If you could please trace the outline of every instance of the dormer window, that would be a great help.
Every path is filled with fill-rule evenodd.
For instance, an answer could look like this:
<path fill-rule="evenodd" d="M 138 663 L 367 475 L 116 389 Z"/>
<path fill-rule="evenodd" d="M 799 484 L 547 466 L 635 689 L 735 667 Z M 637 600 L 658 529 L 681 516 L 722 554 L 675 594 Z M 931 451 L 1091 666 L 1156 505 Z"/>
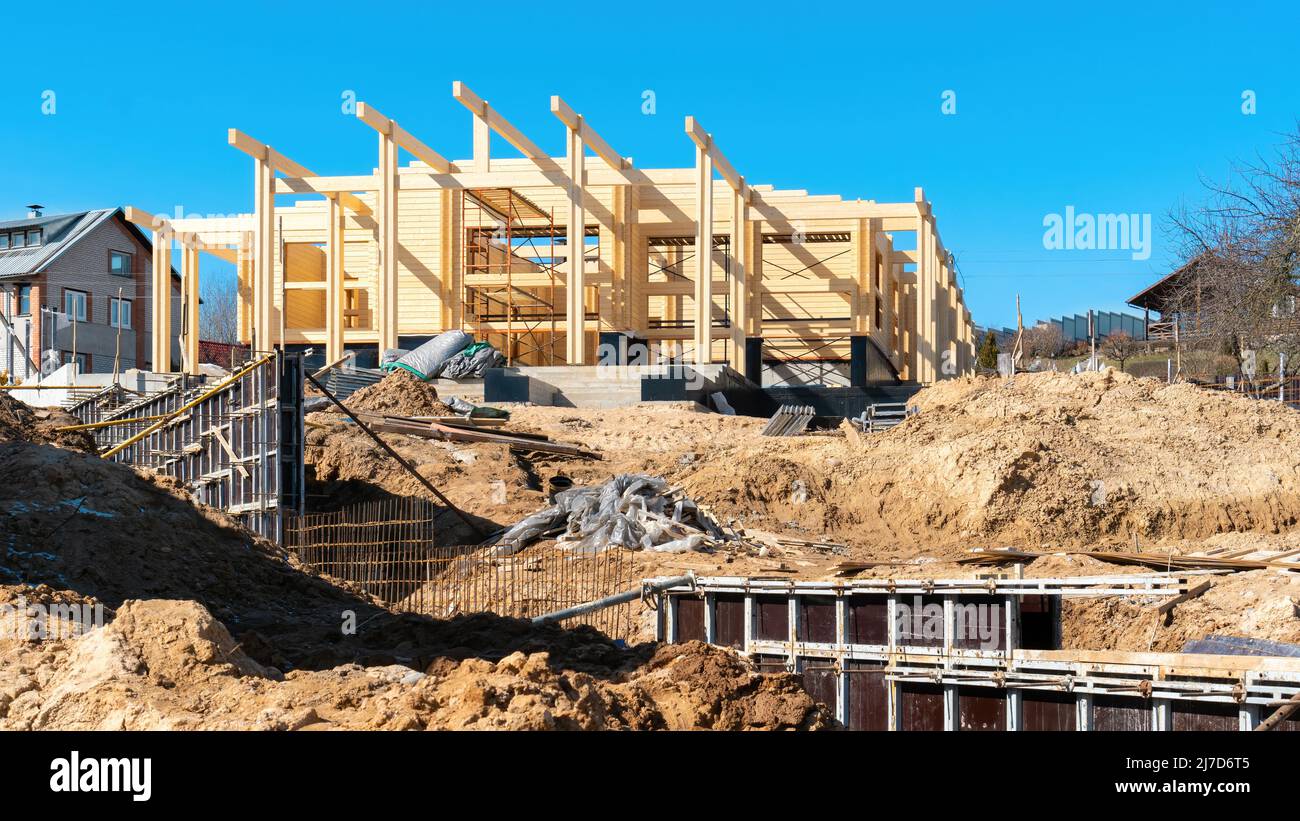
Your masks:
<path fill-rule="evenodd" d="M 16 231 L 11 236 L 11 248 L 21 248 L 25 246 L 25 234 L 21 231 Z"/>
<path fill-rule="evenodd" d="M 0 233 L 0 251 L 10 249 L 10 237 L 8 233 Z"/>
<path fill-rule="evenodd" d="M 26 242 L 27 246 L 35 246 L 41 244 L 42 233 L 40 229 L 31 229 L 26 232 Z"/>

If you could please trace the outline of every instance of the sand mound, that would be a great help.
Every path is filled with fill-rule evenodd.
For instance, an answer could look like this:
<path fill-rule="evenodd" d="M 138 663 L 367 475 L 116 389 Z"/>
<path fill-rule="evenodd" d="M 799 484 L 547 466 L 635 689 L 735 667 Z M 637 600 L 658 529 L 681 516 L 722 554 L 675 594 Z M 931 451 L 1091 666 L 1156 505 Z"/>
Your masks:
<path fill-rule="evenodd" d="M 688 493 L 717 508 L 756 512 L 775 524 L 794 521 L 806 528 L 843 533 L 857 544 L 1076 546 L 1204 537 L 1233 530 L 1272 533 L 1294 526 L 1300 516 L 1300 476 L 1294 454 L 1300 447 L 1300 414 L 1274 403 L 1109 373 L 1076 375 L 1050 373 L 1018 376 L 1012 386 L 993 378 L 952 380 L 922 391 L 914 400 L 922 412 L 890 431 L 865 437 L 860 445 L 849 439 L 768 440 L 760 447 L 731 440 L 712 447 L 701 468 L 682 480 Z"/>
<path fill-rule="evenodd" d="M 41 644 L 0 642 L 0 729 L 511 729 L 820 729 L 833 725 L 825 708 L 813 702 L 791 674 L 756 674 L 732 652 L 698 643 L 661 649 L 648 663 L 615 677 L 559 668 L 548 651 L 514 652 L 495 662 L 481 658 L 437 660 L 424 673 L 403 666 L 345 667 L 280 676 L 250 660 L 202 606 L 184 601 L 131 602 L 123 604 L 114 623 L 74 640 Z"/>
<path fill-rule="evenodd" d="M 1179 652 L 1188 641 L 1214 634 L 1248 637 L 1300 644 L 1300 576 L 1260 570 L 1211 578 L 1212 587 L 1199 597 L 1177 605 L 1167 623 L 1151 601 L 1131 598 L 1067 599 L 1064 604 L 1062 620 L 1063 645 L 1068 648 Z"/>
<path fill-rule="evenodd" d="M 352 394 L 345 402 L 350 410 L 398 416 L 438 416 L 455 414 L 448 405 L 440 401 L 435 388 L 404 369 L 395 369 L 377 383 L 361 389 Z"/>
<path fill-rule="evenodd" d="M 715 648 L 625 648 L 590 628 L 568 629 L 482 614 L 441 621 L 385 609 L 369 598 L 299 569 L 283 552 L 255 539 L 221 514 L 194 506 L 176 486 L 85 454 L 26 442 L 0 442 L 0 527 L 8 536 L 8 549 L 0 564 L 0 602 L 103 603 L 109 625 L 74 639 L 70 630 L 48 641 L 30 642 L 11 631 L 0 637 L 0 726 L 19 728 L 419 728 L 531 728 L 822 727 L 829 721 L 791 676 L 756 676 L 734 654 Z"/>
<path fill-rule="evenodd" d="M 35 409 L 10 395 L 7 391 L 0 391 L 0 442 L 11 441 L 25 441 L 56 444 L 65 447 L 92 453 L 97 449 L 93 439 L 86 431 L 58 432 L 57 427 L 79 424 L 79 420 L 67 413 L 57 409 Z"/>

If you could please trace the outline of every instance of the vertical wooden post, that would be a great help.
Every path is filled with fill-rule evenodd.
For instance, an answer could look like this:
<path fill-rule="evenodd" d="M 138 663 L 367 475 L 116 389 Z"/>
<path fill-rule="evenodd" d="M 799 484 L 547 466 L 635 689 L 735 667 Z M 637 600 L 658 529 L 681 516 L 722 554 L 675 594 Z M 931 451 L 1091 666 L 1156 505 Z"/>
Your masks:
<path fill-rule="evenodd" d="M 712 157 L 707 149 L 696 145 L 696 180 L 695 299 L 694 337 L 695 353 L 694 360 L 696 364 L 711 364 L 712 329 L 713 171 Z"/>
<path fill-rule="evenodd" d="M 254 293 L 253 288 L 253 241 L 251 232 L 243 232 L 238 246 L 236 266 L 238 314 L 237 339 L 244 343 L 250 343 L 252 338 L 252 325 Z"/>
<path fill-rule="evenodd" d="M 567 150 L 568 170 L 570 178 L 566 242 L 567 265 L 566 300 L 566 362 L 571 365 L 583 365 L 585 358 L 585 261 L 585 213 L 583 200 L 585 171 L 584 162 L 584 142 L 579 129 L 567 129 Z"/>
<path fill-rule="evenodd" d="M 326 265 L 326 363 L 334 363 L 343 357 L 345 348 L 344 337 L 344 230 L 342 210 L 337 198 L 327 198 Z"/>
<path fill-rule="evenodd" d="M 198 354 L 199 350 L 199 252 L 192 237 L 181 239 L 182 253 L 182 320 L 183 336 L 182 359 L 184 372 L 196 376 L 199 372 Z"/>
<path fill-rule="evenodd" d="M 486 119 L 480 114 L 474 114 L 472 137 L 473 164 L 476 172 L 490 172 L 490 147 L 491 129 Z"/>
<path fill-rule="evenodd" d="M 749 273 L 746 263 L 749 255 L 747 242 L 748 206 L 743 190 L 732 194 L 733 208 L 729 250 L 731 262 L 730 329 L 731 367 L 743 375 L 746 370 L 746 338 L 750 305 L 749 288 Z"/>
<path fill-rule="evenodd" d="M 154 231 L 153 287 L 152 292 L 152 364 L 154 372 L 171 373 L 171 278 L 171 235 L 167 230 Z"/>
<path fill-rule="evenodd" d="M 916 263 L 916 317 L 915 338 L 916 378 L 919 382 L 928 383 L 933 381 L 933 337 L 930 331 L 933 303 L 933 272 L 930 265 L 930 251 L 931 245 L 929 220 L 923 213 L 918 217 Z M 921 197 L 920 189 L 916 196 Z M 922 204 L 918 200 L 918 208 Z"/>
<path fill-rule="evenodd" d="M 272 350 L 277 342 L 272 329 L 273 301 L 276 253 L 275 232 L 275 186 L 274 171 L 264 157 L 256 160 L 256 222 L 255 241 L 257 250 L 254 268 L 255 298 L 254 344 L 257 351 L 267 352 Z"/>
<path fill-rule="evenodd" d="M 379 344 L 381 355 L 383 350 L 398 347 L 398 278 L 397 274 L 398 252 L 398 148 L 392 136 L 392 122 L 388 121 L 387 131 L 379 134 L 380 187 L 378 199 L 379 231 L 379 255 L 380 271 L 378 287 L 379 319 Z"/>

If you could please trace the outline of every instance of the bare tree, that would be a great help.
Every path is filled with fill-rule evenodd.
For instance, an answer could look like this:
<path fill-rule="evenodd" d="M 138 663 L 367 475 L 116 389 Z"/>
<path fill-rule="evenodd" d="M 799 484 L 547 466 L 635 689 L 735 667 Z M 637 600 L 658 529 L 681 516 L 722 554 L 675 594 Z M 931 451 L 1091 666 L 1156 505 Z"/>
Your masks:
<path fill-rule="evenodd" d="M 1176 236 L 1181 240 L 1184 257 L 1189 260 L 1174 287 L 1166 313 L 1177 312 L 1180 348 L 1192 344 L 1207 350 L 1267 350 L 1284 355 L 1290 366 L 1300 364 L 1300 330 L 1296 309 L 1300 271 L 1300 133 L 1289 136 L 1273 157 L 1236 166 L 1225 184 L 1204 182 L 1209 192 L 1208 203 L 1194 208 L 1184 208 L 1172 216 Z"/>
<path fill-rule="evenodd" d="M 1058 356 L 1063 352 L 1065 346 L 1061 328 L 1053 323 L 1041 323 L 1032 327 L 1025 329 L 1023 338 L 1024 350 L 1026 354 L 1032 357 L 1051 358 Z"/>
<path fill-rule="evenodd" d="M 207 279 L 202 286 L 199 327 L 200 338 L 204 340 L 232 344 L 238 342 L 238 298 L 237 283 L 233 277 Z"/>
<path fill-rule="evenodd" d="M 1109 335 L 1102 340 L 1101 347 L 1101 353 L 1119 362 L 1121 372 L 1125 371 L 1125 362 L 1141 351 L 1144 343 L 1137 340 L 1127 333 L 1120 331 Z"/>

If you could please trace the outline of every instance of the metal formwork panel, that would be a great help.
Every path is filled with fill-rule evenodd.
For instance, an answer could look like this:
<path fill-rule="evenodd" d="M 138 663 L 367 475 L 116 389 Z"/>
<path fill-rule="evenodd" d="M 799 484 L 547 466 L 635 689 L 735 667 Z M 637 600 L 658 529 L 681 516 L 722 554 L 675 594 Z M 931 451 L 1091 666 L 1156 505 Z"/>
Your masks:
<path fill-rule="evenodd" d="M 1008 729 L 1008 701 L 1005 690 L 983 687 L 960 687 L 957 692 L 958 712 L 958 729 L 964 731 L 1002 731 Z"/>
<path fill-rule="evenodd" d="M 799 596 L 797 600 L 799 609 L 797 628 L 798 641 L 805 642 L 833 644 L 837 642 L 836 601 L 835 597 L 817 596 Z"/>
<path fill-rule="evenodd" d="M 845 665 L 844 675 L 847 686 L 846 725 L 850 730 L 881 731 L 890 729 L 890 688 L 884 664 L 848 661 Z"/>
<path fill-rule="evenodd" d="M 1238 705 L 1234 704 L 1197 703 L 1176 701 L 1171 704 L 1171 729 L 1175 731 L 1232 731 L 1240 728 L 1240 711 Z"/>
<path fill-rule="evenodd" d="M 789 641 L 789 615 L 788 598 L 784 596 L 760 596 L 755 599 L 756 622 L 755 633 L 755 638 L 759 640 L 780 641 Z"/>
<path fill-rule="evenodd" d="M 707 641 L 705 617 L 705 600 L 698 597 L 682 596 L 676 598 L 673 621 L 675 628 L 676 641 L 681 642 L 694 640 Z"/>
<path fill-rule="evenodd" d="M 101 449 L 114 447 L 141 433 L 146 435 L 112 455 L 112 460 L 171 476 L 185 485 L 200 503 L 226 511 L 255 533 L 281 543 L 284 511 L 301 512 L 305 494 L 301 356 L 296 354 L 277 352 L 241 369 L 224 382 L 214 384 L 181 376 L 168 388 L 107 415 L 112 420 L 140 420 L 96 430 Z M 160 416 L 176 414 L 151 431 Z"/>
<path fill-rule="evenodd" d="M 906 731 L 941 731 L 945 729 L 944 691 L 940 685 L 905 683 L 897 686 L 899 703 L 897 719 L 898 730 Z"/>
<path fill-rule="evenodd" d="M 1021 693 L 1021 703 L 1022 720 L 1019 729 L 1030 731 L 1073 731 L 1077 729 L 1078 717 L 1077 699 L 1073 694 L 1065 693 L 1029 690 Z"/>
<path fill-rule="evenodd" d="M 721 646 L 743 649 L 745 640 L 745 597 L 737 594 L 716 594 L 714 605 L 715 643 Z"/>
<path fill-rule="evenodd" d="M 822 659 L 802 659 L 799 663 L 804 688 L 815 700 L 830 707 L 833 713 L 838 711 L 838 689 L 839 674 L 836 666 Z"/>
<path fill-rule="evenodd" d="M 1152 707 L 1149 700 L 1135 697 L 1124 697 L 1100 695 L 1093 697 L 1091 727 L 1094 731 L 1144 731 L 1153 729 Z"/>
<path fill-rule="evenodd" d="M 890 619 L 889 597 L 881 595 L 847 596 L 847 641 L 852 644 L 884 646 L 889 645 Z"/>

